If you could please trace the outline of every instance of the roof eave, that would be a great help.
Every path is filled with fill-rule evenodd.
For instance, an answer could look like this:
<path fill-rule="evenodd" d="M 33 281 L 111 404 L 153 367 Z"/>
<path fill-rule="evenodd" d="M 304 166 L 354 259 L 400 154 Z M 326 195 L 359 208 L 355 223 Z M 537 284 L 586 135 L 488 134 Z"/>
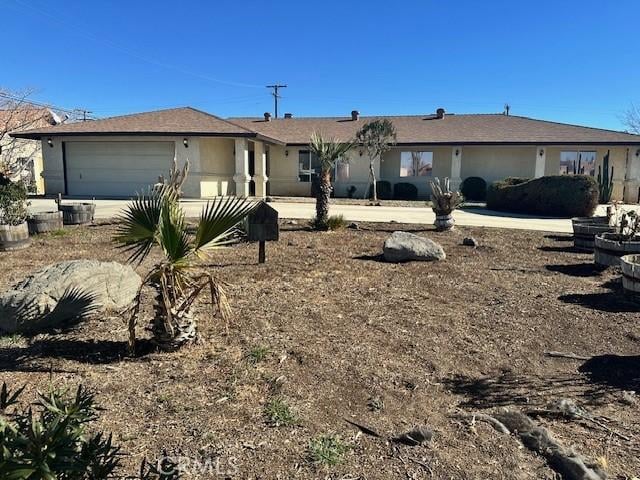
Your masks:
<path fill-rule="evenodd" d="M 233 132 L 229 133 L 221 132 L 172 131 L 161 132 L 155 131 L 122 131 L 100 132 L 83 131 L 79 132 L 61 132 L 57 131 L 43 132 L 38 131 L 34 132 L 25 131 L 10 133 L 10 137 L 24 139 L 39 140 L 45 137 L 86 137 L 90 136 L 101 137 L 132 136 L 197 136 L 201 137 L 256 138 L 271 143 L 283 145 L 286 143 L 281 140 L 263 135 L 256 132 Z"/>

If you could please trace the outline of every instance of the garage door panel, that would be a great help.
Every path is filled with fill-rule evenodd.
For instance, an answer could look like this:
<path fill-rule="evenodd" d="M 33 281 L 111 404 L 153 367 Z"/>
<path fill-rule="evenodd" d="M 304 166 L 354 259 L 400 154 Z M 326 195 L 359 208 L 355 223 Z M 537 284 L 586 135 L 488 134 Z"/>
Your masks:
<path fill-rule="evenodd" d="M 174 142 L 68 142 L 65 146 L 67 185 L 69 195 L 84 196 L 126 197 L 147 190 L 151 184 L 155 183 L 159 175 L 168 175 L 174 155 Z"/>

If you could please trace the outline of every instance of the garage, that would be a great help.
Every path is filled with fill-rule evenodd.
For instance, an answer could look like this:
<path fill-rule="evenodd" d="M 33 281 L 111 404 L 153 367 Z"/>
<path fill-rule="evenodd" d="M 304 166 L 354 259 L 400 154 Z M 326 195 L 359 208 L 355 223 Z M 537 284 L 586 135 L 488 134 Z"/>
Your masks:
<path fill-rule="evenodd" d="M 64 143 L 64 163 L 67 195 L 93 197 L 129 197 L 146 189 L 157 181 L 159 175 L 168 175 L 174 156 L 174 141 L 107 141 L 101 142 L 73 141 Z"/>

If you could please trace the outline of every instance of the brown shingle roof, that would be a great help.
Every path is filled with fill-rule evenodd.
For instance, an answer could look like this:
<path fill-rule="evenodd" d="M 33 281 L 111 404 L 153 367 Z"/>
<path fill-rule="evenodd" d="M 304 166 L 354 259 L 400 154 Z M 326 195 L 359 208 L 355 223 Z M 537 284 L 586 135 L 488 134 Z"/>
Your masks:
<path fill-rule="evenodd" d="M 440 120 L 433 115 L 411 116 L 363 117 L 353 122 L 350 117 L 336 118 L 309 117 L 272 119 L 268 122 L 261 118 L 230 118 L 233 122 L 266 135 L 276 137 L 289 144 L 307 144 L 312 132 L 317 131 L 328 137 L 334 137 L 340 140 L 346 140 L 353 138 L 358 129 L 366 122 L 378 118 L 387 118 L 392 121 L 397 131 L 397 140 L 399 144 L 588 144 L 640 144 L 640 136 L 621 132 L 552 122 L 511 115 L 493 114 L 449 114 Z"/>
<path fill-rule="evenodd" d="M 47 108 L 39 108 L 22 105 L 15 108 L 5 109 L 0 109 L 0 133 L 15 131 L 22 131 L 30 129 L 45 127 L 55 125 L 56 121 L 52 112 Z"/>
<path fill-rule="evenodd" d="M 39 138 L 43 136 L 72 135 L 187 135 L 212 136 L 260 137 L 266 140 L 274 140 L 265 137 L 257 132 L 205 112 L 189 107 L 183 107 L 119 116 L 96 120 L 66 124 L 48 128 L 40 128 L 18 133 L 14 136 L 25 138 Z"/>
<path fill-rule="evenodd" d="M 346 140 L 353 138 L 358 129 L 366 122 L 378 118 L 388 118 L 396 126 L 398 144 L 442 144 L 446 145 L 469 144 L 640 144 L 640 136 L 621 132 L 538 120 L 525 117 L 497 114 L 478 114 L 446 115 L 440 120 L 433 115 L 411 116 L 363 117 L 355 121 L 348 117 L 308 117 L 272 119 L 269 123 L 262 118 L 236 118 L 224 119 L 190 107 L 185 107 L 141 113 L 35 129 L 12 134 L 17 137 L 38 139 L 43 136 L 66 135 L 178 135 L 223 136 L 256 138 L 275 143 L 307 144 L 313 131 L 317 131 L 328 137 Z"/>

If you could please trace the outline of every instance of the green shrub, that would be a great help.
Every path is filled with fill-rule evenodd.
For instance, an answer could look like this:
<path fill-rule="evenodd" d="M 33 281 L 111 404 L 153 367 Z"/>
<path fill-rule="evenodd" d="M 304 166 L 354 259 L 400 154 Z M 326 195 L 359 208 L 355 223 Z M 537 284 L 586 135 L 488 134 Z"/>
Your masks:
<path fill-rule="evenodd" d="M 23 183 L 19 182 L 12 182 L 7 178 L 0 174 L 0 224 L 11 225 L 18 225 L 24 222 L 27 217 L 27 191 Z"/>
<path fill-rule="evenodd" d="M 384 180 L 376 181 L 377 189 L 377 195 L 380 200 L 390 200 L 392 197 L 392 188 L 390 182 Z M 373 192 L 371 184 L 368 191 L 368 198 L 373 198 Z"/>
<path fill-rule="evenodd" d="M 510 178 L 493 183 L 489 188 L 487 194 L 487 207 L 492 210 L 518 212 L 522 213 L 563 217 L 576 217 L 591 216 L 595 210 L 598 204 L 599 191 L 597 182 L 591 176 L 577 175 L 564 175 L 541 177 L 527 181 L 522 179 Z"/>
<path fill-rule="evenodd" d="M 314 438 L 310 441 L 308 449 L 308 455 L 310 462 L 317 465 L 334 466 L 342 462 L 345 453 L 349 450 L 349 446 L 337 435 L 325 435 Z"/>
<path fill-rule="evenodd" d="M 394 184 L 393 191 L 393 198 L 400 200 L 416 200 L 418 196 L 418 190 L 416 186 L 410 183 L 404 182 Z"/>
<path fill-rule="evenodd" d="M 330 231 L 341 229 L 346 227 L 346 221 L 343 215 L 333 215 L 329 216 L 325 222 L 321 222 L 315 217 L 311 220 L 309 224 L 312 229 L 317 230 L 332 230 Z"/>
<path fill-rule="evenodd" d="M 487 183 L 483 178 L 479 177 L 468 177 L 461 183 L 461 192 L 466 200 L 484 201 L 486 199 L 487 191 Z"/>
<path fill-rule="evenodd" d="M 75 395 L 71 397 L 55 391 L 47 395 L 39 394 L 37 402 L 23 409 L 15 407 L 24 387 L 12 393 L 4 383 L 0 395 L 0 478 L 19 480 L 41 479 L 98 480 L 113 478 L 114 471 L 119 467 L 120 449 L 112 444 L 112 438 L 101 433 L 89 432 L 88 424 L 97 420 L 97 409 L 94 404 L 94 397 L 80 386 Z"/>
<path fill-rule="evenodd" d="M 268 424 L 274 426 L 285 426 L 285 427 L 294 425 L 298 422 L 298 418 L 286 401 L 279 397 L 277 397 L 270 400 L 265 406 L 264 413 Z"/>

